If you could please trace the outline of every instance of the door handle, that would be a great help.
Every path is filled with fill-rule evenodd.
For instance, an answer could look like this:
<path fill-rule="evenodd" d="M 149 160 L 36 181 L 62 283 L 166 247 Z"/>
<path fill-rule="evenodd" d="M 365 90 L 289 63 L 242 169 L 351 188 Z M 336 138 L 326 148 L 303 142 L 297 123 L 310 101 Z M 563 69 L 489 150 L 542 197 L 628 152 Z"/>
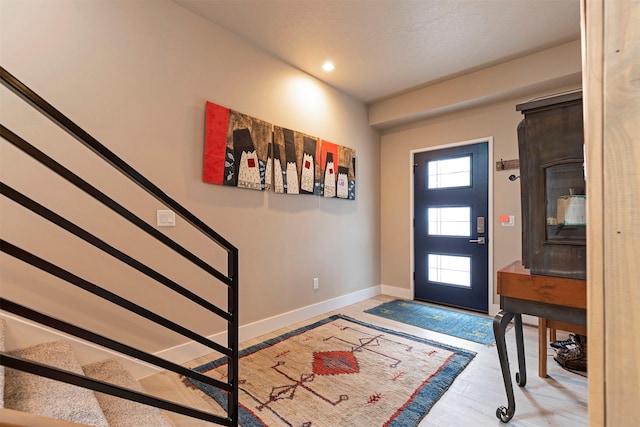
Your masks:
<path fill-rule="evenodd" d="M 469 240 L 470 243 L 477 243 L 481 245 L 484 245 L 485 243 L 485 237 L 479 237 L 476 239 Z"/>

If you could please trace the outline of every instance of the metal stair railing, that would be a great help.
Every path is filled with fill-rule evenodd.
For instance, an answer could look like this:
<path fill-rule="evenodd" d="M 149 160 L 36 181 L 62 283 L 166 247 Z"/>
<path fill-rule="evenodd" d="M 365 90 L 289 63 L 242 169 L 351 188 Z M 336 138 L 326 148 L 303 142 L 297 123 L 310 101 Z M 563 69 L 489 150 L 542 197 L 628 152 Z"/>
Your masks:
<path fill-rule="evenodd" d="M 0 78 L 3 85 L 156 199 L 172 210 L 185 221 L 227 253 L 227 274 L 222 273 L 184 247 L 160 232 L 126 208 L 0 123 L 0 135 L 3 139 L 166 246 L 226 286 L 227 292 L 227 309 L 222 309 L 37 202 L 4 182 L 0 183 L 0 194 L 138 271 L 174 292 L 209 311 L 214 317 L 225 320 L 227 327 L 227 346 L 219 344 L 89 281 L 1 238 L 0 251 L 100 298 L 106 302 L 123 308 L 224 355 L 228 363 L 228 382 L 220 381 L 143 351 L 59 319 L 39 312 L 0 296 L 0 309 L 117 352 L 223 390 L 227 393 L 227 417 L 210 413 L 60 369 L 17 357 L 5 352 L 0 352 L 0 364 L 12 368 L 108 394 L 217 424 L 236 427 L 238 423 L 238 339 L 239 320 L 238 315 L 238 249 L 181 205 L 170 197 L 63 114 L 0 66 Z"/>

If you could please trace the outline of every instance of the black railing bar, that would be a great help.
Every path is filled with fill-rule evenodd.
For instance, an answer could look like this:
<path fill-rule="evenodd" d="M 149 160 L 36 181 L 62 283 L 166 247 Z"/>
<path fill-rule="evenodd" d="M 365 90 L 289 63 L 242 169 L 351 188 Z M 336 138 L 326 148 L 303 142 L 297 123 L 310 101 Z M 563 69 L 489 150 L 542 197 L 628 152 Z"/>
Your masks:
<path fill-rule="evenodd" d="M 79 277 L 2 239 L 0 239 L 0 251 L 8 254 L 39 269 L 68 282 L 82 289 L 138 315 L 202 344 L 227 356 L 231 356 L 231 350 L 169 320 L 109 291 Z"/>
<path fill-rule="evenodd" d="M 101 346 L 149 363 L 153 365 L 213 386 L 226 391 L 231 391 L 231 386 L 228 384 L 179 365 L 109 338 L 71 324 L 61 320 L 33 310 L 9 300 L 0 297 L 0 308 L 4 311 L 10 312 L 19 316 L 47 326 Z"/>
<path fill-rule="evenodd" d="M 239 291 L 238 282 L 239 278 L 238 249 L 231 250 L 228 260 L 228 270 L 233 281 L 233 285 L 227 288 L 228 292 L 228 310 L 235 314 L 232 319 L 228 331 L 228 346 L 231 350 L 231 355 L 228 361 L 228 380 L 231 385 L 232 389 L 227 401 L 227 413 L 236 426 L 239 421 L 239 344 L 239 318 L 238 314 L 239 306 Z"/>
<path fill-rule="evenodd" d="M 5 352 L 0 352 L 0 364 L 10 368 L 16 369 L 25 372 L 99 392 L 126 399 L 132 401 L 177 413 L 227 426 L 233 425 L 231 419 L 222 417 L 170 401 L 115 385 L 68 371 L 11 355 Z"/>
<path fill-rule="evenodd" d="M 227 285 L 231 284 L 230 279 L 201 259 L 140 218 L 92 185 L 71 171 L 1 124 L 0 125 L 0 135 L 13 145 L 22 151 L 62 177 L 115 212 L 178 253 L 221 281 Z M 222 315 L 222 310 L 218 315 Z"/>
<path fill-rule="evenodd" d="M 173 210 L 181 217 L 208 236 L 227 251 L 234 250 L 234 246 L 211 228 L 142 175 L 58 110 L 7 71 L 4 67 L 0 67 L 0 77 L 5 85 L 24 100 L 61 127 L 83 144 L 160 201 Z"/>
<path fill-rule="evenodd" d="M 230 321 L 232 316 L 231 314 L 221 310 L 213 304 L 196 294 L 183 287 L 167 277 L 114 247 L 78 226 L 21 193 L 4 183 L 0 181 L 0 194 L 4 195 L 19 204 L 99 249 L 167 287 L 172 290 L 206 309 Z"/>

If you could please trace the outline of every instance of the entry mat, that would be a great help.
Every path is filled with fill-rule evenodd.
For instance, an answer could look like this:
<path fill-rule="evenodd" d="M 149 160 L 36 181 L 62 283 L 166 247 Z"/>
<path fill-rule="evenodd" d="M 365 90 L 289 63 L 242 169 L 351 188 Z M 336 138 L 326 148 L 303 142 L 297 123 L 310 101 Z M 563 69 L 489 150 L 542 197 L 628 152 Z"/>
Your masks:
<path fill-rule="evenodd" d="M 471 314 L 411 301 L 398 299 L 381 304 L 364 312 L 426 329 L 483 344 L 488 345 L 494 342 L 493 327 L 492 328 L 493 319 L 486 316 Z"/>

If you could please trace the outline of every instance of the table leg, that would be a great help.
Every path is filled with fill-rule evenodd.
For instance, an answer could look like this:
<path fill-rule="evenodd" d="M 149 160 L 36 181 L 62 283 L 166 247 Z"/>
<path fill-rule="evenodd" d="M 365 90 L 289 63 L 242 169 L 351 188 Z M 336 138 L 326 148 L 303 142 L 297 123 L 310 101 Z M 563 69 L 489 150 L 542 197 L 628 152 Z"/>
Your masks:
<path fill-rule="evenodd" d="M 505 334 L 507 326 L 515 314 L 510 312 L 500 311 L 495 317 L 493 323 L 494 337 L 496 341 L 496 346 L 498 353 L 504 383 L 508 401 L 508 407 L 501 406 L 497 408 L 496 415 L 501 421 L 505 423 L 511 420 L 515 412 L 515 401 L 506 345 Z"/>
<path fill-rule="evenodd" d="M 538 376 L 543 378 L 547 377 L 547 318 L 540 317 L 538 320 Z"/>
<path fill-rule="evenodd" d="M 518 360 L 519 372 L 516 373 L 516 381 L 520 387 L 525 387 L 527 379 L 526 369 L 526 365 L 524 349 L 523 329 L 522 324 L 522 314 L 515 314 L 514 319 L 514 325 L 515 329 L 516 341 Z"/>

